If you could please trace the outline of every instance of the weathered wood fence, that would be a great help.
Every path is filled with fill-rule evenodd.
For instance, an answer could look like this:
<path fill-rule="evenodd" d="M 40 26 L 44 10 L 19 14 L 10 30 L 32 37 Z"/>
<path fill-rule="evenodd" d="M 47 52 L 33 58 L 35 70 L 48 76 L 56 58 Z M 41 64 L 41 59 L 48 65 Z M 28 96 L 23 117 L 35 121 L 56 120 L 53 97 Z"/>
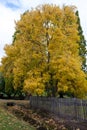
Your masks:
<path fill-rule="evenodd" d="M 41 97 L 35 96 L 31 96 L 30 99 L 30 103 L 31 107 L 42 109 L 46 110 L 52 113 L 56 114 L 56 116 L 70 119 L 79 120 L 87 121 L 87 100 L 82 100 L 74 98 L 62 98 L 64 99 L 60 98 L 56 98 L 50 97 L 52 98 L 46 97 Z"/>

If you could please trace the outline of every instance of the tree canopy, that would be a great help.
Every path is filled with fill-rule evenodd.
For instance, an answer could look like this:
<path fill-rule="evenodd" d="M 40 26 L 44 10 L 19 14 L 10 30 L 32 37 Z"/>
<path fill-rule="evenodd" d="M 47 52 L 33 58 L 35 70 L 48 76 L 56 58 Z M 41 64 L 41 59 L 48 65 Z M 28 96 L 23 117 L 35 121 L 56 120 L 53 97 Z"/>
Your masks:
<path fill-rule="evenodd" d="M 63 6 L 63 8 L 53 5 L 42 5 L 30 11 L 26 11 L 22 16 L 21 14 L 21 19 L 17 22 L 16 23 L 16 33 L 15 31 L 13 38 L 14 36 L 13 43 L 10 45 L 6 45 L 5 49 L 6 55 L 7 56 L 2 59 L 2 70 L 5 76 L 6 78 L 6 76 L 12 79 L 12 82 L 15 89 L 19 89 L 25 91 L 34 95 L 38 95 L 57 96 L 61 92 L 66 93 L 64 92 L 68 92 L 72 93 L 75 97 L 83 97 L 87 92 L 87 85 L 86 74 L 83 72 L 82 67 L 82 59 L 80 54 L 79 56 L 79 52 L 80 44 L 79 46 L 80 38 L 80 37 L 78 29 L 78 21 L 77 23 L 78 18 L 76 14 L 76 8 L 73 6 Z"/>
<path fill-rule="evenodd" d="M 82 69 L 85 71 L 83 72 L 87 72 L 86 58 L 87 51 L 86 48 L 86 42 L 85 37 L 84 37 L 82 28 L 80 22 L 79 13 L 80 12 L 76 11 L 77 19 L 78 29 L 80 38 L 79 45 L 80 46 L 79 49 L 79 53 L 82 59 Z"/>

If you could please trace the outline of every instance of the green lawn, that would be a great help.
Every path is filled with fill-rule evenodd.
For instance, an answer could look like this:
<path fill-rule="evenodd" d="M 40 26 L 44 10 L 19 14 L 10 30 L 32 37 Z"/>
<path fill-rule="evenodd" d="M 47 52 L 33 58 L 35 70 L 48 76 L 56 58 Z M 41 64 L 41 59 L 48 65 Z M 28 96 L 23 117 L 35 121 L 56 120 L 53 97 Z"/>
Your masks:
<path fill-rule="evenodd" d="M 36 129 L 30 126 L 28 126 L 30 125 L 22 120 L 19 120 L 13 115 L 8 112 L 1 107 L 0 108 L 0 130 L 34 130 Z"/>

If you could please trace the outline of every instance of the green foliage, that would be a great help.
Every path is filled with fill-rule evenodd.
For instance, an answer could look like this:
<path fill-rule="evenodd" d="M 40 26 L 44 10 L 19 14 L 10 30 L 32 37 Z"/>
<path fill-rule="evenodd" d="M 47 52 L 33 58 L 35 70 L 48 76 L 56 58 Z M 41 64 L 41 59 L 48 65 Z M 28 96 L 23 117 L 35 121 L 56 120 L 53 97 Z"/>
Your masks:
<path fill-rule="evenodd" d="M 5 81 L 3 76 L 1 72 L 0 73 L 0 92 L 3 93 L 5 92 Z"/>
<path fill-rule="evenodd" d="M 12 80 L 13 80 L 12 77 L 8 77 L 10 78 L 5 78 L 5 93 L 9 96 L 7 97 L 11 97 L 11 96 L 14 92 L 13 84 L 11 83 L 13 83 Z"/>
<path fill-rule="evenodd" d="M 34 130 L 36 129 L 32 127 L 27 123 L 21 120 L 20 120 L 11 114 L 9 113 L 5 110 L 1 108 L 1 105 L 0 108 L 0 129 L 3 130 L 20 130 L 18 129 L 25 130 Z"/>
<path fill-rule="evenodd" d="M 78 28 L 78 32 L 80 37 L 79 46 L 79 53 L 82 59 L 82 69 L 86 72 L 87 71 L 86 60 L 86 56 L 87 52 L 86 47 L 86 42 L 85 37 L 84 37 L 82 28 L 80 22 L 79 13 L 80 12 L 76 11 L 77 19 Z"/>

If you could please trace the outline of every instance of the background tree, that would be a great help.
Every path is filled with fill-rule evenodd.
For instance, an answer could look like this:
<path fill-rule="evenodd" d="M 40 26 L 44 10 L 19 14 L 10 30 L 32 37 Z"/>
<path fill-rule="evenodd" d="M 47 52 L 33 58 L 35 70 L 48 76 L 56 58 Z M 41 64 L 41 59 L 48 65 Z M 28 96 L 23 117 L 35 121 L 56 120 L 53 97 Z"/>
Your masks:
<path fill-rule="evenodd" d="M 77 18 L 78 30 L 80 38 L 79 45 L 80 46 L 79 49 L 79 53 L 82 58 L 82 69 L 86 72 L 87 71 L 86 58 L 87 51 L 86 48 L 86 42 L 85 38 L 83 34 L 83 31 L 81 25 L 79 16 L 79 12 L 77 10 L 76 12 Z"/>
<path fill-rule="evenodd" d="M 0 93 L 5 93 L 5 81 L 2 73 L 0 71 Z"/>
<path fill-rule="evenodd" d="M 14 52 L 16 51 L 13 49 L 13 44 L 11 45 L 6 45 L 4 49 L 5 49 L 6 55 L 6 56 L 2 58 L 1 72 L 3 73 L 4 77 L 5 86 L 3 87 L 5 87 L 4 90 L 6 95 L 10 98 L 12 97 L 10 96 L 14 96 L 15 98 L 15 95 L 21 95 L 22 91 L 21 93 L 21 88 L 20 91 L 18 87 L 18 89 L 14 89 L 14 73 L 13 75 L 14 61 L 16 56 Z"/>

